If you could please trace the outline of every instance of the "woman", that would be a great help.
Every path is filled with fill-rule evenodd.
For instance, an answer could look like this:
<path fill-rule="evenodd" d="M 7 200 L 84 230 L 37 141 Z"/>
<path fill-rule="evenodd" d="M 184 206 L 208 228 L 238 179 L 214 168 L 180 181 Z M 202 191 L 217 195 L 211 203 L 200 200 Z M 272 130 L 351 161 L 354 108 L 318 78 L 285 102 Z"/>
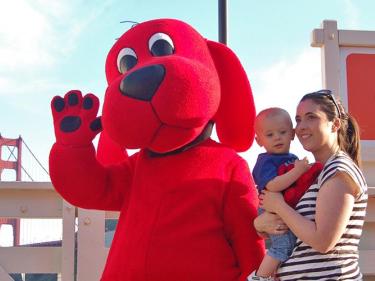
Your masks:
<path fill-rule="evenodd" d="M 360 160 L 360 142 L 357 124 L 328 90 L 324 90 L 307 94 L 302 98 L 297 108 L 296 121 L 296 134 L 304 149 L 312 153 L 316 161 L 321 162 L 324 167 L 315 184 L 311 186 L 298 203 L 295 210 L 286 204 L 281 194 L 267 191 L 260 195 L 261 207 L 270 212 L 276 213 L 280 218 L 298 238 L 293 252 L 290 258 L 281 265 L 277 273 L 280 280 L 363 280 L 358 265 L 358 246 L 364 220 L 367 203 L 367 186 L 364 178 L 358 167 Z M 279 228 L 275 229 L 275 220 L 279 220 L 266 214 L 258 217 L 255 222 L 255 226 L 259 232 L 279 233 L 283 232 L 284 224 L 277 222 Z"/>

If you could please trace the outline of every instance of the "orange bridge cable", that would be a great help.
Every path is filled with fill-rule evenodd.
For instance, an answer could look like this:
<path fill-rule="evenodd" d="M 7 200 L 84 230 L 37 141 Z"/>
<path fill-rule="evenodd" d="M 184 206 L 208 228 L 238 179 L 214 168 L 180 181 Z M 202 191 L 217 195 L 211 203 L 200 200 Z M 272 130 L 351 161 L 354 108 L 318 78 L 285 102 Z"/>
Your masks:
<path fill-rule="evenodd" d="M 10 152 L 8 159 L 5 161 L 9 161 L 9 160 L 11 157 L 12 155 L 16 161 L 17 159 L 17 157 L 13 154 L 15 153 L 13 153 L 16 147 L 17 146 L 10 145 L 14 147 L 13 148 L 11 151 L 8 144 L 11 143 L 12 143 L 15 141 L 11 139 L 12 140 L 9 140 L 3 143 L 2 145 L 7 147 Z M 1 138 L 1 133 L 0 136 Z"/>
<path fill-rule="evenodd" d="M 49 173 L 37 158 L 33 153 L 26 143 L 25 142 L 23 138 L 22 141 L 22 142 L 31 154 L 35 160 L 36 160 L 40 167 L 44 170 L 47 175 L 49 175 Z"/>
<path fill-rule="evenodd" d="M 13 147 L 13 148 L 10 152 L 9 156 L 6 161 L 9 161 L 11 157 L 12 155 L 16 161 L 17 159 L 14 154 L 15 153 L 13 153 L 16 147 Z M 9 146 L 7 146 L 8 150 L 10 150 Z"/>
<path fill-rule="evenodd" d="M 13 151 L 14 153 L 15 147 L 11 150 L 9 146 L 6 146 L 8 149 L 10 153 L 10 154 L 7 160 L 8 161 L 12 155 L 14 158 L 14 160 L 17 160 L 17 158 L 14 154 Z"/>
<path fill-rule="evenodd" d="M 25 173 L 31 180 L 31 181 L 35 181 L 34 180 L 31 176 L 26 170 L 21 163 L 21 168 Z M 7 147 L 11 154 L 16 160 L 18 158 L 14 155 L 13 151 L 15 149 L 11 150 L 8 145 Z M 10 158 L 9 156 L 8 160 Z"/>

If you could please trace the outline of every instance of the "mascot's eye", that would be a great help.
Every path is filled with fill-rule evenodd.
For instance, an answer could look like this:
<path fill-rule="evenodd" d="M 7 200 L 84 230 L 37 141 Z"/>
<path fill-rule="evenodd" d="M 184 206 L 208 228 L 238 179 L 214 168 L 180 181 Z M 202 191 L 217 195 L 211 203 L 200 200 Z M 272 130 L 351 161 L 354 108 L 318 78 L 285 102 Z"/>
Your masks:
<path fill-rule="evenodd" d="M 174 53 L 174 45 L 172 40 L 167 34 L 163 33 L 155 33 L 149 40 L 149 49 L 152 55 L 155 56 L 165 56 L 170 55 Z"/>
<path fill-rule="evenodd" d="M 123 74 L 132 68 L 137 64 L 137 58 L 136 54 L 133 49 L 129 48 L 123 48 L 119 53 L 117 59 L 117 65 L 119 72 Z"/>

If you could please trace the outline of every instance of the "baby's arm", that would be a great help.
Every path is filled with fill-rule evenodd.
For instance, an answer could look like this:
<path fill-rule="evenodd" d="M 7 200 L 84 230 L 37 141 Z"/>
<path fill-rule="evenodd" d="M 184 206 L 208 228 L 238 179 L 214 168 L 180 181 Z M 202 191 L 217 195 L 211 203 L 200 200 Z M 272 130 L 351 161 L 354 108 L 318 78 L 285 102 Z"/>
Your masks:
<path fill-rule="evenodd" d="M 307 158 L 306 157 L 301 160 L 295 160 L 294 164 L 294 168 L 289 171 L 283 175 L 277 176 L 268 182 L 266 186 L 266 189 L 274 192 L 280 192 L 286 189 L 291 185 L 304 173 L 310 168 Z"/>

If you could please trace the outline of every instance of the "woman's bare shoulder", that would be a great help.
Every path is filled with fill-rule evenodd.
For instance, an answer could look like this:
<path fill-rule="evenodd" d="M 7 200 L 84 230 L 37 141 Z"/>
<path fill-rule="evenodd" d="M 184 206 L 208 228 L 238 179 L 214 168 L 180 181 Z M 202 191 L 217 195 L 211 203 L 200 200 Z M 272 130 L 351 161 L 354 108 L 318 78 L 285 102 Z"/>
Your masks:
<path fill-rule="evenodd" d="M 321 187 L 320 191 L 325 192 L 323 193 L 327 192 L 335 194 L 340 193 L 348 193 L 356 197 L 360 194 L 361 190 L 359 186 L 347 172 L 341 170 L 337 170 L 334 175 L 333 175 L 328 179 L 327 179 Z"/>

